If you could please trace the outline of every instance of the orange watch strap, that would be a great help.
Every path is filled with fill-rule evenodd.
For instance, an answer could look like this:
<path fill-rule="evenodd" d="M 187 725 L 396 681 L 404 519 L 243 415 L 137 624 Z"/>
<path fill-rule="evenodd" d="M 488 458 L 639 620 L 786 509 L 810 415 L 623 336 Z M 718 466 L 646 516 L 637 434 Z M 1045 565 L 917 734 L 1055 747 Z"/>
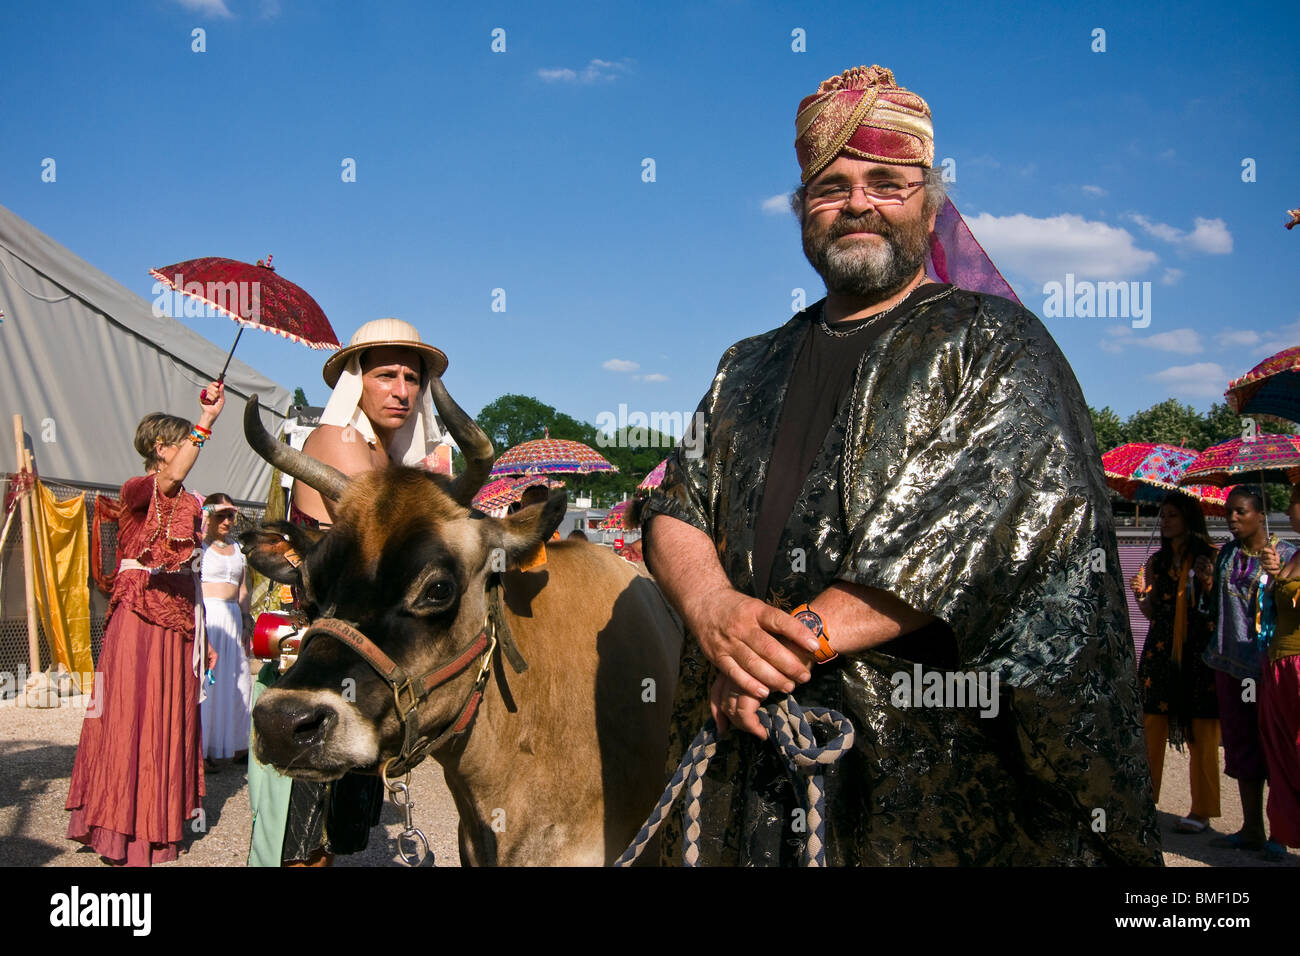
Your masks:
<path fill-rule="evenodd" d="M 810 629 L 817 638 L 819 643 L 819 648 L 815 655 L 815 662 L 820 663 L 826 663 L 836 658 L 838 654 L 832 647 L 828 639 L 824 622 L 820 615 L 805 603 L 791 611 L 790 614 Z"/>

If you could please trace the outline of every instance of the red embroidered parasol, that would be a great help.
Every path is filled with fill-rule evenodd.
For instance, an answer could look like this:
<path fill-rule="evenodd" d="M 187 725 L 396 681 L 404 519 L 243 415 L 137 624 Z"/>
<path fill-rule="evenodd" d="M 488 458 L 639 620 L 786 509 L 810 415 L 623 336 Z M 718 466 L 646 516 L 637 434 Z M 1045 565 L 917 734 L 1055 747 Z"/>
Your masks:
<path fill-rule="evenodd" d="M 1223 486 L 1230 481 L 1253 477 L 1260 481 L 1273 481 L 1295 483 L 1300 476 L 1300 435 L 1260 434 L 1252 440 L 1236 438 L 1211 446 L 1202 452 L 1185 470 L 1178 482 L 1183 485 L 1205 483 Z"/>
<path fill-rule="evenodd" d="M 239 323 L 240 329 L 218 379 L 222 382 L 244 327 L 251 327 L 274 333 L 314 349 L 338 350 L 341 346 L 322 309 L 306 291 L 275 273 L 269 254 L 264 264 L 261 259 L 252 265 L 241 261 L 218 257 L 198 258 L 151 270 L 150 274 L 160 282 L 183 294 L 209 305 Z"/>
<path fill-rule="evenodd" d="M 1127 443 L 1101 455 L 1104 472 L 1108 485 L 1128 500 L 1148 503 L 1161 501 L 1167 492 L 1180 490 L 1178 483 L 1184 472 L 1198 454 L 1195 450 L 1170 444 L 1150 443 Z"/>
<path fill-rule="evenodd" d="M 1226 513 L 1226 501 L 1236 486 L 1232 485 L 1223 487 L 1207 484 L 1186 485 L 1179 489 L 1183 493 L 1196 497 L 1200 503 L 1203 514 L 1210 516 L 1224 517 Z"/>
<path fill-rule="evenodd" d="M 491 470 L 491 476 L 524 475 L 562 473 L 588 474 L 599 472 L 615 472 L 619 470 L 591 448 L 578 441 L 545 438 L 524 442 L 508 450 L 499 457 Z"/>
<path fill-rule="evenodd" d="M 1236 438 L 1208 447 L 1184 472 L 1179 484 L 1205 483 L 1224 486 L 1230 481 L 1253 477 L 1262 485 L 1265 481 L 1284 482 L 1295 484 L 1300 477 L 1300 435 L 1260 434 L 1249 440 Z M 1268 530 L 1267 501 L 1263 510 L 1266 534 Z"/>

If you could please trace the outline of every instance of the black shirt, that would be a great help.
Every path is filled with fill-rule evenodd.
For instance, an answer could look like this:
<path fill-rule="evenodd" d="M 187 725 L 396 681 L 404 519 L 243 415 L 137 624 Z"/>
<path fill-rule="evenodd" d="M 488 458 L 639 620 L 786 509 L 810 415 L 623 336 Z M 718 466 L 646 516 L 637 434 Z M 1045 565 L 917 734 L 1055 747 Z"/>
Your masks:
<path fill-rule="evenodd" d="M 780 415 L 755 528 L 753 559 L 755 593 L 762 598 L 766 596 L 777 548 L 794 506 L 830 428 L 852 391 L 857 369 L 867 349 L 889 323 L 877 321 L 881 315 L 833 326 L 834 331 L 852 333 L 844 337 L 829 335 L 823 327 L 824 300 L 809 308 L 809 324 L 795 359 Z M 941 666 L 955 660 L 955 642 L 949 655 L 946 648 L 933 648 L 934 653 L 924 650 L 934 639 L 951 638 L 951 630 L 940 621 L 892 641 L 888 652 Z M 916 288 L 902 303 L 887 312 L 892 317 L 906 312 L 948 286 L 927 282 Z M 913 657 L 910 648 L 922 650 L 921 657 Z"/>

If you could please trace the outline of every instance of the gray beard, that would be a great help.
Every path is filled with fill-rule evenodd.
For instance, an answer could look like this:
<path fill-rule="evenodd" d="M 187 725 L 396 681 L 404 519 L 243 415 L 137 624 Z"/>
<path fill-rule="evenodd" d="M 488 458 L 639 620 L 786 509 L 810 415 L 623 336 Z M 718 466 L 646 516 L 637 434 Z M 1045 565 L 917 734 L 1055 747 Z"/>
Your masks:
<path fill-rule="evenodd" d="M 885 226 L 879 221 L 868 227 L 878 231 L 884 240 L 884 244 L 868 240 L 845 246 L 836 246 L 837 230 L 841 235 L 856 230 L 848 225 L 840 226 L 838 220 L 827 232 L 819 236 L 810 236 L 805 228 L 803 235 L 803 247 L 807 259 L 822 278 L 829 293 L 873 299 L 888 297 L 914 278 L 924 265 L 928 241 L 928 230 L 920 231 Z"/>

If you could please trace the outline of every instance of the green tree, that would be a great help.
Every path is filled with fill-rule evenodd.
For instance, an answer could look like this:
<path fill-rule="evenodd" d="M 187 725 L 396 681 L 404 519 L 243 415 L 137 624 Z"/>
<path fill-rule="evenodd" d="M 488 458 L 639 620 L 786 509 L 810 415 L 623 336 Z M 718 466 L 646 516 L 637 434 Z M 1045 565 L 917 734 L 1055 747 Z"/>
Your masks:
<path fill-rule="evenodd" d="M 303 388 L 300 386 L 295 388 L 293 399 L 293 404 L 296 406 L 306 406 L 309 404 Z"/>
<path fill-rule="evenodd" d="M 1225 403 L 1214 403 L 1203 419 L 1202 450 L 1211 445 L 1233 438 L 1241 437 L 1242 426 L 1240 417 Z"/>
<path fill-rule="evenodd" d="M 1125 426 L 1126 439 L 1130 442 L 1146 442 L 1165 443 L 1203 449 L 1206 427 L 1200 415 L 1189 405 L 1184 405 L 1171 398 L 1144 411 L 1134 413 L 1128 420 Z"/>
<path fill-rule="evenodd" d="M 580 441 L 586 444 L 594 444 L 596 437 L 595 426 L 578 421 L 533 397 L 507 393 L 484 407 L 477 418 L 477 422 L 492 441 L 498 454 L 522 442 L 541 438 L 549 433 L 550 437 Z"/>
<path fill-rule="evenodd" d="M 619 472 L 560 476 L 570 492 L 584 491 L 592 495 L 598 506 L 607 506 L 634 492 L 637 484 L 666 456 L 674 440 L 651 430 L 644 437 L 633 428 L 631 437 L 626 430 L 612 437 L 601 432 L 592 424 L 580 421 L 531 396 L 506 394 L 485 405 L 476 420 L 493 442 L 498 455 L 520 443 L 545 437 L 578 441 L 592 448 L 618 468 Z M 458 474 L 463 468 L 463 459 L 455 455 L 453 462 Z"/>
<path fill-rule="evenodd" d="M 1099 449 L 1103 453 L 1126 443 L 1126 425 L 1110 407 L 1106 406 L 1100 411 L 1089 407 L 1091 418 Z"/>

